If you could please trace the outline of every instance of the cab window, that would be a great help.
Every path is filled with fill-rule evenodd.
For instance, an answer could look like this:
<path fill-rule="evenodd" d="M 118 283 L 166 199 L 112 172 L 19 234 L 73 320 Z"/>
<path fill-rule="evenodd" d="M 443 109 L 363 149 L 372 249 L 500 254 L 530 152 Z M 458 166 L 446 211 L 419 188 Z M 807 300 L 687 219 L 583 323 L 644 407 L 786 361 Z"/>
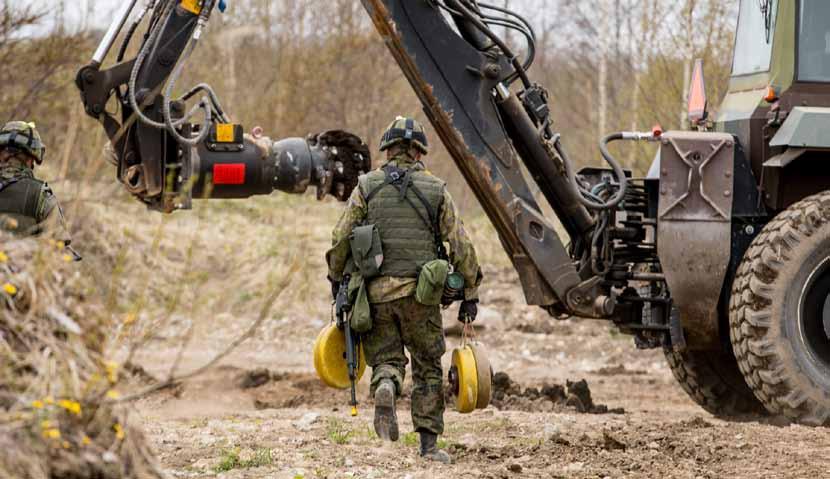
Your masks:
<path fill-rule="evenodd" d="M 830 82 L 830 3 L 826 0 L 802 0 L 799 19 L 798 76 L 799 81 L 818 82 Z"/>
<path fill-rule="evenodd" d="M 777 0 L 762 1 L 756 0 L 741 0 L 738 27 L 736 38 L 733 67 L 733 75 L 737 76 L 754 74 L 768 71 L 770 67 L 773 34 L 775 26 L 775 15 L 777 11 Z"/>

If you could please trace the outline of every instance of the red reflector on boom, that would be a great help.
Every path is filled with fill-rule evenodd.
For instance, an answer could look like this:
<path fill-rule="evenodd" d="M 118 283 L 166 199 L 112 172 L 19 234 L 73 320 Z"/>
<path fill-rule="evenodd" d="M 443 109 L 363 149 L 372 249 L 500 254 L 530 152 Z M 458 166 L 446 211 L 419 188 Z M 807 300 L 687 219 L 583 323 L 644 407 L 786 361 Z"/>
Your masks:
<path fill-rule="evenodd" d="M 213 185 L 243 185 L 245 182 L 246 164 L 215 164 L 213 170 Z"/>

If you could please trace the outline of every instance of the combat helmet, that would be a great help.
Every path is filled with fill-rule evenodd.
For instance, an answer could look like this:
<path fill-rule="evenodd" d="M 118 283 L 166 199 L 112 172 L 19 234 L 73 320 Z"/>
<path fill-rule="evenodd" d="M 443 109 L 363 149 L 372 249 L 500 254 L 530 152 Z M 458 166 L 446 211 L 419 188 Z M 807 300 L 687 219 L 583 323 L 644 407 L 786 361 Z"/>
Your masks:
<path fill-rule="evenodd" d="M 0 130 L 0 149 L 14 149 L 31 155 L 35 160 L 36 164 L 41 165 L 45 156 L 46 148 L 33 122 L 13 121 L 4 125 Z"/>
<path fill-rule="evenodd" d="M 380 147 L 380 151 L 385 151 L 395 145 L 405 142 L 410 142 L 419 151 L 426 156 L 429 152 L 428 143 L 425 131 L 422 125 L 414 119 L 398 116 L 388 127 L 381 140 Z"/>

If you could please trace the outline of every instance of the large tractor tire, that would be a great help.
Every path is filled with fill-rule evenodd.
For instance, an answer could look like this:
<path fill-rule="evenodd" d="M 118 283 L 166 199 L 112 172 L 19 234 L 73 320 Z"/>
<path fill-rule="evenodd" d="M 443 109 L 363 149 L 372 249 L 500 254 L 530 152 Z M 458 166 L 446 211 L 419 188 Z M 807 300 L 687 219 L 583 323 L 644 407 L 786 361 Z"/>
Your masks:
<path fill-rule="evenodd" d="M 734 281 L 730 309 L 730 329 L 732 345 L 741 371 L 755 394 L 771 413 L 786 416 L 796 422 L 817 426 L 830 424 L 830 192 L 825 192 L 798 202 L 781 213 L 763 229 L 748 249 Z"/>
<path fill-rule="evenodd" d="M 718 417 L 731 418 L 764 415 L 766 411 L 745 382 L 734 356 L 728 351 L 690 351 L 678 352 L 668 348 L 663 348 L 666 358 L 675 378 L 690 398 L 708 412 Z"/>

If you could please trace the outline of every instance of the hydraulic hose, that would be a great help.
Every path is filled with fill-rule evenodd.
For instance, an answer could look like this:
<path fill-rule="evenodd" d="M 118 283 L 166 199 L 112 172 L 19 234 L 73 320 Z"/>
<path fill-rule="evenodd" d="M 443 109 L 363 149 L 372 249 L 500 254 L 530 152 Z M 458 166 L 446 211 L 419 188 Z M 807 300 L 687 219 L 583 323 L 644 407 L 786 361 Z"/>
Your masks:
<path fill-rule="evenodd" d="M 162 99 L 162 114 L 167 131 L 180 143 L 192 146 L 196 146 L 207 138 L 210 129 L 209 126 L 212 120 L 212 108 L 207 97 L 203 97 L 181 120 L 187 120 L 200 108 L 204 108 L 204 123 L 196 137 L 187 138 L 180 134 L 177 129 L 178 125 L 173 122 L 172 117 L 171 98 L 175 85 L 183 70 L 184 66 L 192 53 L 195 49 L 198 43 L 198 39 L 192 39 L 188 45 L 183 57 L 176 66 L 165 90 Z"/>
<path fill-rule="evenodd" d="M 187 61 L 196 47 L 201 29 L 207 20 L 207 12 L 210 12 L 215 2 L 211 1 L 204 8 L 197 21 L 197 30 L 187 45 L 184 53 L 174 69 L 163 92 L 162 122 L 157 122 L 146 116 L 138 104 L 136 93 L 137 78 L 145 60 L 156 48 L 167 18 L 174 14 L 175 8 L 175 2 L 169 2 L 163 5 L 159 21 L 151 29 L 149 37 L 140 51 L 131 75 L 128 87 L 128 98 L 131 106 L 141 122 L 154 128 L 167 130 L 178 142 L 192 146 L 202 142 L 207 137 L 214 114 L 223 122 L 226 118 L 218 99 L 212 89 L 207 84 L 199 84 L 194 87 L 180 99 L 185 101 L 200 91 L 208 92 L 208 96 L 204 97 L 181 118 L 177 120 L 172 119 L 171 97 L 178 79 L 181 75 Z M 189 138 L 182 136 L 177 129 L 195 115 L 199 109 L 204 109 L 204 122 L 197 136 Z"/>
<path fill-rule="evenodd" d="M 558 154 L 562 157 L 568 177 L 573 187 L 580 193 L 578 196 L 580 201 L 586 208 L 594 210 L 606 210 L 616 208 L 624 199 L 627 191 L 628 181 L 622 166 L 611 154 L 608 149 L 608 144 L 613 141 L 621 140 L 625 138 L 622 132 L 609 134 L 600 141 L 600 151 L 602 156 L 612 169 L 619 183 L 619 186 L 615 194 L 607 201 L 600 201 L 597 196 L 586 190 L 579 184 L 571 162 L 567 154 L 559 141 L 556 141 L 554 146 Z"/>
<path fill-rule="evenodd" d="M 127 96 L 131 107 L 134 113 L 141 122 L 154 128 L 161 129 L 167 128 L 164 123 L 157 122 L 146 116 L 138 102 L 136 96 L 136 89 L 139 73 L 145 60 L 149 55 L 151 50 L 156 49 L 161 30 L 163 30 L 165 21 L 174 13 L 171 3 L 167 3 L 163 7 L 159 22 L 152 27 L 149 36 L 140 50 L 137 57 L 129 79 Z M 181 124 L 185 123 L 182 120 Z"/>
<path fill-rule="evenodd" d="M 125 57 L 129 44 L 138 28 L 147 14 L 154 6 L 154 2 L 149 2 L 140 12 L 137 17 L 132 23 L 125 36 L 120 48 L 116 59 L 116 63 L 121 63 Z"/>
<path fill-rule="evenodd" d="M 505 56 L 509 58 L 511 63 L 516 70 L 516 73 L 521 80 L 525 88 L 530 88 L 532 85 L 525 69 L 518 57 L 506 44 L 506 43 L 487 26 L 482 19 L 478 18 L 471 10 L 460 1 L 456 0 L 452 8 L 456 10 L 467 20 L 471 23 L 493 42 L 497 46 L 501 49 Z"/>

